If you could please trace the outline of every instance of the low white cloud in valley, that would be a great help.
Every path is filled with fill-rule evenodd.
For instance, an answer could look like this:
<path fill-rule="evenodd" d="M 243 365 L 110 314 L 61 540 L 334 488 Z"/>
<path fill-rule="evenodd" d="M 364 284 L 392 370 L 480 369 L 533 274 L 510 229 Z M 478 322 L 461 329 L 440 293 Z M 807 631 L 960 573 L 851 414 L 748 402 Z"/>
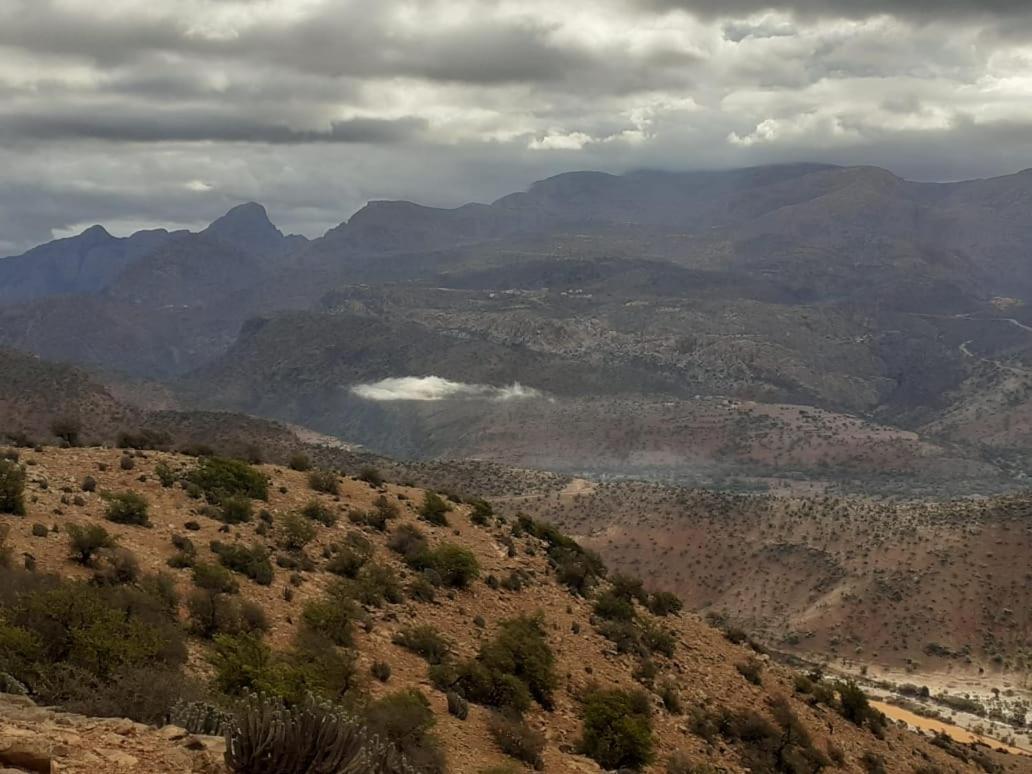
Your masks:
<path fill-rule="evenodd" d="M 376 401 L 439 401 L 453 399 L 486 399 L 500 401 L 541 397 L 542 392 L 516 383 L 501 387 L 482 384 L 473 384 L 453 381 L 434 376 L 410 377 L 388 378 L 372 383 L 353 385 L 350 391 L 361 398 Z"/>

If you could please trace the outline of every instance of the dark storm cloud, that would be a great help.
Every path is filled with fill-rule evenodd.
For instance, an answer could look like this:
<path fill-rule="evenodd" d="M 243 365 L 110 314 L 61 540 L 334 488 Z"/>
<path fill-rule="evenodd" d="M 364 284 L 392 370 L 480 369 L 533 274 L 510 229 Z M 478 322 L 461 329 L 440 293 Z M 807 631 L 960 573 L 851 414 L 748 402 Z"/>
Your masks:
<path fill-rule="evenodd" d="M 327 130 L 297 130 L 284 125 L 266 124 L 211 110 L 181 110 L 177 109 L 142 113 L 102 111 L 87 116 L 78 111 L 71 115 L 38 115 L 28 114 L 0 117 L 0 138 L 47 140 L 84 139 L 127 142 L 241 142 L 281 144 L 320 143 L 396 143 L 413 138 L 426 128 L 426 120 L 410 117 L 395 119 L 359 118 L 331 122 Z"/>
<path fill-rule="evenodd" d="M 1025 3 L 996 0 L 597 0 L 593 3 L 548 0 L 54 0 L 0 0 L 0 256 L 99 221 L 122 233 L 143 225 L 199 226 L 240 201 L 261 200 L 281 227 L 314 236 L 344 219 L 369 198 L 407 198 L 443 206 L 494 198 L 566 169 L 700 168 L 808 160 L 883 165 L 904 176 L 933 179 L 988 175 L 1032 165 L 1032 53 L 1032 16 Z"/>
<path fill-rule="evenodd" d="M 99 17 L 86 8 L 78 12 L 61 9 L 50 0 L 17 0 L 20 9 L 0 29 L 0 43 L 48 55 L 86 57 L 105 65 L 125 64 L 157 51 L 215 58 L 252 59 L 330 76 L 373 77 L 405 76 L 486 84 L 555 80 L 571 68 L 591 65 L 589 53 L 560 46 L 549 40 L 550 27 L 528 21 L 500 22 L 481 16 L 437 33 L 400 33 L 391 26 L 390 3 L 374 4 L 354 3 L 328 4 L 321 13 L 292 22 L 273 21 L 257 23 L 231 36 L 222 37 L 193 30 L 188 21 L 173 14 L 111 20 Z"/>

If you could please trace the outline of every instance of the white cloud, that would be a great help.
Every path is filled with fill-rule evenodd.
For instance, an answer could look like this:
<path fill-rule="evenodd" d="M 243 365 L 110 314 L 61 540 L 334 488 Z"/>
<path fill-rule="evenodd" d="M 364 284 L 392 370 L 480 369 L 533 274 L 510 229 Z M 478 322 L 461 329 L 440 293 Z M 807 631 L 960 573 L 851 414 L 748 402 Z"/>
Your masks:
<path fill-rule="evenodd" d="M 591 136 L 582 132 L 563 133 L 559 132 L 551 132 L 544 136 L 533 140 L 527 146 L 532 150 L 579 150 L 594 139 Z"/>
<path fill-rule="evenodd" d="M 477 399 L 502 400 L 536 398 L 543 396 L 540 391 L 515 383 L 505 387 L 457 382 L 434 376 L 412 377 L 389 378 L 373 383 L 353 385 L 350 391 L 361 398 L 376 401 L 439 401 L 453 399 Z"/>

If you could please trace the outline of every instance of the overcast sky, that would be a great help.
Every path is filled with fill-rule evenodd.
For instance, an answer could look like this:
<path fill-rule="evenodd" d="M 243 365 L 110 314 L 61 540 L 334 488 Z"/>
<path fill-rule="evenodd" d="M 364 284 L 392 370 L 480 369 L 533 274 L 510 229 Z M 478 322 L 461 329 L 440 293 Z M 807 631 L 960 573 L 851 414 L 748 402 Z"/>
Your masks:
<path fill-rule="evenodd" d="M 156 225 L 198 227 L 243 200 L 260 200 L 280 227 L 314 236 L 348 217 L 369 198 L 405 198 L 442 206 L 498 197 L 548 175 L 576 169 L 701 168 L 800 160 L 878 164 L 912 179 L 955 179 L 1005 173 L 1032 166 L 1032 13 L 1026 0 L 787 0 L 777 7 L 758 0 L 0 0 L 0 256 L 101 222 L 116 234 Z"/>

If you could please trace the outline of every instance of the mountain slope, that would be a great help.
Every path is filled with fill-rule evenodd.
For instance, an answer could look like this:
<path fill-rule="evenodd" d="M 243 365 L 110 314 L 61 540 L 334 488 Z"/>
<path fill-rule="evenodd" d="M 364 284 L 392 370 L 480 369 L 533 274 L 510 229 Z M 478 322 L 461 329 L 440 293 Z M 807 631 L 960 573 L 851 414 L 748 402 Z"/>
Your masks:
<path fill-rule="evenodd" d="M 419 525 L 433 549 L 452 543 L 472 553 L 481 575 L 467 586 L 439 588 L 430 602 L 424 592 L 394 601 L 370 598 L 362 607 L 363 626 L 353 628 L 353 645 L 330 650 L 354 652 L 357 686 L 372 702 L 403 689 L 416 689 L 426 694 L 449 772 L 479 772 L 509 761 L 492 740 L 490 707 L 471 701 L 465 720 L 451 714 L 426 662 L 401 642 L 414 626 L 432 626 L 453 653 L 445 662 L 459 664 L 506 628 L 503 622 L 523 614 L 543 616 L 542 634 L 556 660 L 552 709 L 532 703 L 523 716 L 528 725 L 544 734 L 543 770 L 584 773 L 601 770 L 586 756 L 577 753 L 584 715 L 582 700 L 590 701 L 592 686 L 633 691 L 644 688 L 656 754 L 648 771 L 663 772 L 668 756 L 679 754 L 685 766 L 708 764 L 730 772 L 767 770 L 782 753 L 763 745 L 781 738 L 778 729 L 789 722 L 796 736 L 787 749 L 827 761 L 825 771 L 859 771 L 877 763 L 888 771 L 928 770 L 975 771 L 977 767 L 945 752 L 971 759 L 976 752 L 944 741 L 937 747 L 897 727 L 870 730 L 842 717 L 833 698 L 816 700 L 799 691 L 796 676 L 742 644 L 736 646 L 689 614 L 654 615 L 632 600 L 633 626 L 649 631 L 669 630 L 674 639 L 646 657 L 632 649 L 625 651 L 599 632 L 607 631 L 601 605 L 608 583 L 583 597 L 561 584 L 550 561 L 560 538 L 532 522 L 510 523 L 472 517 L 468 506 L 451 503 L 446 526 L 433 526 L 416 518 L 423 492 L 391 483 L 377 488 L 353 479 L 337 480 L 338 496 L 312 492 L 303 473 L 265 465 L 259 470 L 270 479 L 266 517 L 232 526 L 228 535 L 213 515 L 177 485 L 163 487 L 159 479 L 191 474 L 197 460 L 158 452 L 137 454 L 131 472 L 118 463 L 121 452 L 94 449 L 44 450 L 25 455 L 31 466 L 28 517 L 0 517 L 10 529 L 7 546 L 33 554 L 37 573 L 54 572 L 67 577 L 88 578 L 93 570 L 69 561 L 66 534 L 71 524 L 104 523 L 105 501 L 98 493 L 84 492 L 75 505 L 60 502 L 62 487 L 76 488 L 86 475 L 96 478 L 98 492 L 136 490 L 149 502 L 151 528 L 106 523 L 121 545 L 135 555 L 143 571 L 169 570 L 165 561 L 182 552 L 186 534 L 195 550 L 192 562 L 218 562 L 219 542 L 245 546 L 275 543 L 287 516 L 314 500 L 339 520 L 331 526 L 315 526 L 315 537 L 303 550 L 309 559 L 299 570 L 274 570 L 266 586 L 236 575 L 242 597 L 263 607 L 269 625 L 264 640 L 274 653 L 288 650 L 303 622 L 317 620 L 301 610 L 323 598 L 333 579 L 326 567 L 349 546 L 369 545 L 374 563 L 401 578 L 404 587 L 420 578 L 388 545 L 398 545 L 374 527 L 362 525 L 362 514 L 388 508 L 388 535 L 398 535 L 404 524 Z M 192 636 L 187 671 L 206 677 L 212 644 Z M 1023 758 L 997 757 L 984 749 L 976 755 L 1014 771 L 1028 770 Z M 680 697 L 684 715 L 670 710 L 657 694 L 665 684 Z M 386 683 L 367 677 L 374 661 L 384 661 L 392 667 Z M 36 537 L 30 525 L 41 520 L 57 523 L 59 531 Z M 171 570 L 177 588 L 191 590 L 190 569 Z M 747 721 L 752 732 L 733 731 Z"/>
<path fill-rule="evenodd" d="M 19 256 L 0 259 L 0 304 L 24 302 L 56 295 L 95 293 L 110 284 L 127 266 L 164 244 L 172 235 L 164 230 L 142 231 L 125 238 L 112 237 L 102 226 L 93 226 L 77 236 L 53 241 L 35 248 Z"/>

